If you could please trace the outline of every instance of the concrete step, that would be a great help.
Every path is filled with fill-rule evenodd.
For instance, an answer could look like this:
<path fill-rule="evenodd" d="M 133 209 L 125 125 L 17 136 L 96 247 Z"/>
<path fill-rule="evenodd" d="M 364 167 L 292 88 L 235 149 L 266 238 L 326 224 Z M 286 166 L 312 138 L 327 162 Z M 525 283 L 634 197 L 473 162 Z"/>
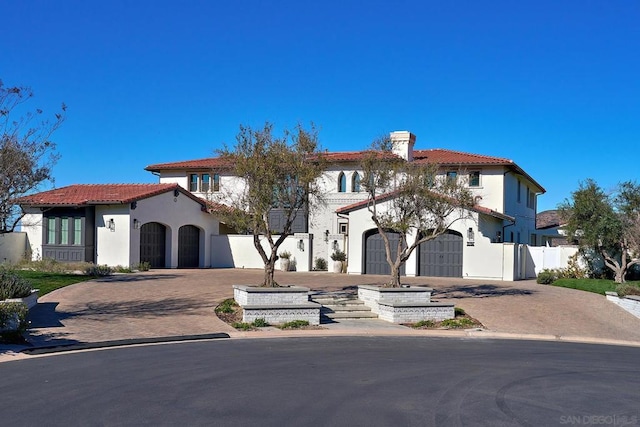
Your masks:
<path fill-rule="evenodd" d="M 322 298 L 318 299 L 314 298 L 310 300 L 323 305 L 340 306 L 361 306 L 365 303 L 356 299 L 338 299 Z"/>
<path fill-rule="evenodd" d="M 361 311 L 363 312 L 344 312 L 322 313 L 321 311 L 321 316 L 324 316 L 330 319 L 377 319 L 379 316 L 371 312 L 367 312 Z"/>
<path fill-rule="evenodd" d="M 354 305 L 351 304 L 347 305 L 322 305 L 322 310 L 330 311 L 335 312 L 348 312 L 346 311 L 355 312 L 360 312 L 362 311 L 369 312 L 372 310 L 363 304 Z"/>

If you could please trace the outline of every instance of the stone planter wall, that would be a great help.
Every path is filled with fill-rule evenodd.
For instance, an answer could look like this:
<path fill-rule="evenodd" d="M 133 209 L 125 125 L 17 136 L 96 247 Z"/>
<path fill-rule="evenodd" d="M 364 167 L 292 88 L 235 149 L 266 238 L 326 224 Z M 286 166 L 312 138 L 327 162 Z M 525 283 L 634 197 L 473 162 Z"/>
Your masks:
<path fill-rule="evenodd" d="M 268 323 L 278 324 L 295 320 L 305 320 L 314 325 L 318 325 L 320 321 L 320 305 L 309 301 L 309 288 L 292 286 L 288 287 L 272 288 L 255 287 L 243 285 L 234 285 L 234 299 L 243 309 L 243 322 L 252 322 L 259 318 L 264 318 Z"/>
<path fill-rule="evenodd" d="M 414 303 L 418 304 L 431 302 L 432 288 L 414 286 L 416 287 L 389 288 L 367 285 L 362 285 L 358 287 L 358 297 L 366 306 L 370 307 L 373 313 L 379 314 L 379 302 L 384 301 L 390 303 Z"/>
<path fill-rule="evenodd" d="M 637 317 L 640 318 L 640 296 L 631 295 L 624 297 L 619 297 L 616 292 L 606 292 L 606 299 L 618 305 L 625 310 Z"/>
<path fill-rule="evenodd" d="M 386 321 L 394 323 L 415 323 L 424 320 L 440 321 L 455 318 L 454 304 L 430 303 L 399 303 L 379 302 L 379 318 Z"/>
<path fill-rule="evenodd" d="M 36 288 L 34 291 L 33 289 L 31 295 L 28 296 L 23 298 L 18 298 L 8 299 L 1 301 L 0 302 L 1 303 L 16 303 L 16 302 L 25 304 L 29 310 L 30 309 L 32 308 L 37 304 L 38 296 L 38 292 L 39 292 Z"/>

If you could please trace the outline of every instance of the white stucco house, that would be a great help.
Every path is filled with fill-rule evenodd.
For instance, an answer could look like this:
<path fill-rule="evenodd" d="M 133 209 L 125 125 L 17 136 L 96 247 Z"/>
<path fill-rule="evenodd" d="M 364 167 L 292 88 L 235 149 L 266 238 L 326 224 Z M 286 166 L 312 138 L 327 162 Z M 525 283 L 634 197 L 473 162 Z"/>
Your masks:
<path fill-rule="evenodd" d="M 155 267 L 258 267 L 262 265 L 248 236 L 234 235 L 211 211 L 210 199 L 225 204 L 224 195 L 242 187 L 243 181 L 232 174 L 220 158 L 210 158 L 149 165 L 146 170 L 158 176 L 159 184 L 134 185 L 130 184 L 71 186 L 26 197 L 20 202 L 28 213 L 23 222 L 23 230 L 27 231 L 33 255 L 52 257 L 63 260 L 81 259 L 101 264 L 126 265 L 148 260 Z M 414 149 L 416 136 L 406 131 L 391 132 L 395 154 L 409 162 L 425 162 L 439 164 L 441 175 L 451 177 L 462 175 L 476 198 L 471 220 L 457 221 L 446 234 L 421 246 L 406 263 L 404 274 L 513 280 L 519 278 L 520 244 L 540 245 L 536 223 L 537 196 L 545 192 L 544 188 L 514 162 L 508 159 L 441 149 Z M 316 258 L 328 259 L 333 250 L 340 249 L 348 253 L 348 274 L 384 274 L 389 270 L 381 253 L 380 238 L 366 208 L 366 194 L 359 185 L 363 175 L 360 165 L 367 151 L 326 152 L 328 166 L 321 179 L 327 202 L 326 206 L 299 217 L 294 227 L 297 234 L 286 241 L 283 248 L 293 253 L 298 271 L 310 271 Z M 74 193 L 86 194 L 84 198 Z M 81 227 L 78 236 L 76 226 Z"/>

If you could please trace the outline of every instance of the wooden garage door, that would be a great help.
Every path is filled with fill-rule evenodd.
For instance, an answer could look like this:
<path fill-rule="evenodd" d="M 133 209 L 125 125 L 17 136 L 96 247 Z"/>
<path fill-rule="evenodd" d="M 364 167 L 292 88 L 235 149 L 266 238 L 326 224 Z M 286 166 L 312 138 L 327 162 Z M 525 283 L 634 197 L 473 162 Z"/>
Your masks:
<path fill-rule="evenodd" d="M 461 234 L 453 231 L 448 232 L 432 240 L 422 243 L 418 249 L 418 275 L 423 276 L 446 277 L 462 277 L 463 255 L 463 239 Z"/>
<path fill-rule="evenodd" d="M 370 230 L 365 237 L 365 252 L 364 257 L 365 261 L 364 272 L 366 274 L 373 274 L 388 275 L 392 272 L 386 258 L 386 253 L 383 239 L 377 230 Z M 395 249 L 400 238 L 399 234 L 397 233 L 388 232 L 387 234 L 392 250 L 392 258 L 395 258 Z M 405 275 L 404 264 L 401 269 L 401 275 Z"/>
<path fill-rule="evenodd" d="M 140 261 L 150 263 L 151 268 L 166 268 L 165 257 L 166 227 L 160 223 L 152 222 L 142 225 L 140 232 Z"/>
<path fill-rule="evenodd" d="M 199 248 L 200 244 L 199 229 L 192 225 L 187 225 L 180 227 L 178 235 L 178 268 L 195 268 L 199 267 Z"/>

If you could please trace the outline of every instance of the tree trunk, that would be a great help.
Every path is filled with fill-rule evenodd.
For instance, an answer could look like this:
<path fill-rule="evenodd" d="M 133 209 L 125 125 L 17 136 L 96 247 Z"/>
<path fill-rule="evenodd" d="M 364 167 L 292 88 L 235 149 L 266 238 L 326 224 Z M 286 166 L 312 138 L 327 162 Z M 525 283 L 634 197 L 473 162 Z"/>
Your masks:
<path fill-rule="evenodd" d="M 625 269 L 622 267 L 615 269 L 615 277 L 614 279 L 615 283 L 620 283 L 618 284 L 625 283 Z"/>
<path fill-rule="evenodd" d="M 397 264 L 395 264 L 391 266 L 391 279 L 390 286 L 395 288 L 399 288 L 401 286 L 400 279 L 400 266 Z"/>
<path fill-rule="evenodd" d="M 274 277 L 275 269 L 275 260 L 273 257 L 265 263 L 264 268 L 264 276 L 263 287 L 278 287 L 278 285 L 275 281 Z"/>

